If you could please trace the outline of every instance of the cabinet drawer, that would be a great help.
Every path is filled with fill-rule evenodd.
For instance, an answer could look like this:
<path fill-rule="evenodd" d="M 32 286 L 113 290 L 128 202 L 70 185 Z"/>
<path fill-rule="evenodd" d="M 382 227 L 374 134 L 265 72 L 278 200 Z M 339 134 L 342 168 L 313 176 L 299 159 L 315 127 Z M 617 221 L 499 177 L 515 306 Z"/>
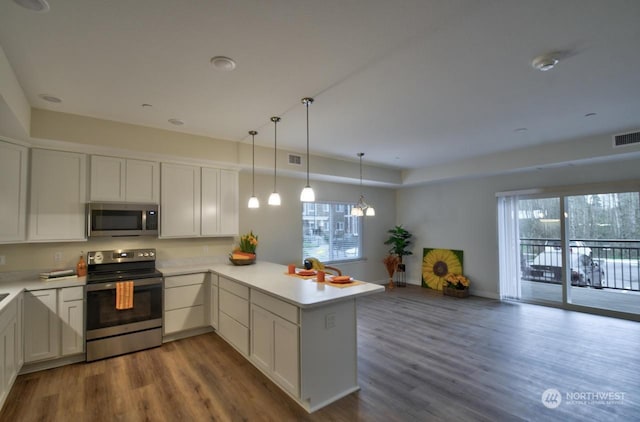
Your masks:
<path fill-rule="evenodd" d="M 274 297 L 252 289 L 251 296 L 251 302 L 297 325 L 299 321 L 299 316 L 298 307 Z"/>
<path fill-rule="evenodd" d="M 228 291 L 238 296 L 248 300 L 249 298 L 249 289 L 248 287 L 234 281 L 228 279 L 224 277 L 219 277 L 219 287 Z"/>
<path fill-rule="evenodd" d="M 16 318 L 17 314 L 17 300 L 12 300 L 9 304 L 5 306 L 4 310 L 0 314 L 0 331 L 2 331 L 10 322 Z"/>
<path fill-rule="evenodd" d="M 164 299 L 165 307 L 165 311 L 201 305 L 204 303 L 204 289 L 203 285 L 187 285 L 189 286 L 184 286 L 165 289 L 165 295 Z"/>
<path fill-rule="evenodd" d="M 165 334 L 168 334 L 194 328 L 202 327 L 206 325 L 205 317 L 204 306 L 200 305 L 187 308 L 165 311 L 164 328 Z"/>
<path fill-rule="evenodd" d="M 223 312 L 220 312 L 219 318 L 220 334 L 230 343 L 236 347 L 239 351 L 245 355 L 248 355 L 249 347 L 249 329 L 227 315 Z"/>
<path fill-rule="evenodd" d="M 83 286 L 78 286 L 74 287 L 62 288 L 61 291 L 62 301 L 65 302 L 76 300 L 84 300 L 84 290 Z"/>
<path fill-rule="evenodd" d="M 249 305 L 248 301 L 233 294 L 221 289 L 219 292 L 219 303 L 220 311 L 225 313 L 246 327 L 249 327 Z"/>
<path fill-rule="evenodd" d="M 165 288 L 177 287 L 182 286 L 198 284 L 202 284 L 204 281 L 207 273 L 198 273 L 196 274 L 191 274 L 165 277 Z"/>

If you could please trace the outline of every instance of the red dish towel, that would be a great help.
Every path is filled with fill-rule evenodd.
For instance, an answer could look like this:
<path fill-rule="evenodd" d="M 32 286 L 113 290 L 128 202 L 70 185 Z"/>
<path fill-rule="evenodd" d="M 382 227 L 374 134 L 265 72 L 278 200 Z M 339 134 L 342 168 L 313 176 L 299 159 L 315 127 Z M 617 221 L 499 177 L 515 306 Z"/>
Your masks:
<path fill-rule="evenodd" d="M 127 281 L 123 282 L 116 282 L 116 309 L 120 310 L 133 309 L 133 297 L 134 281 Z"/>

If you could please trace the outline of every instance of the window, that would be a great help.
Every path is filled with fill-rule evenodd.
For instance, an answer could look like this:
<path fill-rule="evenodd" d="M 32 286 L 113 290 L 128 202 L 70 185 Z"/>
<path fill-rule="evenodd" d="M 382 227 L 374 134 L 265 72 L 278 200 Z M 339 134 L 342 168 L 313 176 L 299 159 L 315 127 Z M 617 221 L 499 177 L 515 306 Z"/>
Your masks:
<path fill-rule="evenodd" d="M 353 204 L 337 203 L 316 203 L 303 203 L 302 217 L 303 225 L 303 258 L 314 257 L 323 262 L 332 262 L 357 259 L 362 258 L 362 242 L 360 226 L 362 218 L 350 215 Z"/>

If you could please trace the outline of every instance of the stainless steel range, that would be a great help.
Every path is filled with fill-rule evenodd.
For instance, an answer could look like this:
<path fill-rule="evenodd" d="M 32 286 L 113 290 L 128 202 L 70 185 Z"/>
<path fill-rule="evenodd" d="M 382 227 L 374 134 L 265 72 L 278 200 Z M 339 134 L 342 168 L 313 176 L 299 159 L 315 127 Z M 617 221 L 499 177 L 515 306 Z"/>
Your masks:
<path fill-rule="evenodd" d="M 155 269 L 156 249 L 134 249 L 129 250 L 96 251 L 88 253 L 88 265 L 86 295 L 87 310 L 86 323 L 86 361 L 92 361 L 162 345 L 163 305 L 163 275 Z"/>

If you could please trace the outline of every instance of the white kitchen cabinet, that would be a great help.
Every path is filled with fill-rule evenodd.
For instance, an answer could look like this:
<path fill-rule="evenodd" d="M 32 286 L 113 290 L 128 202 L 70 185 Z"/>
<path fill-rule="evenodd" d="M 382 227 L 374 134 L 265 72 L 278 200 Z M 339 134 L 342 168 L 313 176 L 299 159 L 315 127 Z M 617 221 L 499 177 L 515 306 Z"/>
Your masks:
<path fill-rule="evenodd" d="M 16 345 L 16 353 L 18 365 L 18 372 L 24 364 L 24 301 L 24 293 L 20 293 L 17 299 L 17 306 L 16 325 L 17 329 L 16 338 L 17 338 Z"/>
<path fill-rule="evenodd" d="M 219 277 L 219 334 L 224 338 L 241 353 L 247 357 L 249 353 L 249 290 L 246 286 L 223 277 Z"/>
<path fill-rule="evenodd" d="M 67 356 L 84 352 L 84 326 L 85 322 L 84 307 L 84 292 L 83 287 L 73 287 L 60 289 L 58 297 L 58 313 L 61 323 L 61 356 Z"/>
<path fill-rule="evenodd" d="M 14 298 L 11 303 L 7 304 L 0 314 L 0 406 L 1 408 L 15 380 L 21 365 L 19 357 L 17 354 L 18 350 L 18 344 L 21 339 L 21 335 L 18 330 L 18 321 L 19 317 L 18 310 L 18 298 Z"/>
<path fill-rule="evenodd" d="M 236 171 L 163 163 L 161 169 L 161 237 L 168 237 L 233 236 L 238 234 L 238 175 Z"/>
<path fill-rule="evenodd" d="M 172 276 L 165 277 L 164 304 L 164 333 L 165 335 L 207 326 L 207 316 L 205 302 L 206 273 L 199 273 L 195 274 Z"/>
<path fill-rule="evenodd" d="M 25 363 L 54 358 L 59 357 L 60 341 L 60 324 L 57 313 L 57 289 L 48 289 L 44 290 L 30 291 L 25 293 L 24 314 L 24 345 Z"/>
<path fill-rule="evenodd" d="M 219 325 L 219 291 L 218 274 L 210 274 L 210 300 L 209 304 L 210 308 L 210 324 L 214 329 L 218 329 Z"/>
<path fill-rule="evenodd" d="M 201 215 L 200 168 L 185 165 L 162 163 L 161 168 L 161 209 L 160 213 L 161 219 L 160 229 L 162 238 L 175 237 L 200 237 L 200 222 Z"/>
<path fill-rule="evenodd" d="M 238 214 L 238 173 L 234 171 L 209 168 L 202 168 L 201 173 L 202 179 L 202 223 L 201 234 L 204 236 L 235 236 L 239 233 Z"/>
<path fill-rule="evenodd" d="M 300 377 L 299 354 L 299 340 L 298 311 L 297 307 L 252 289 L 251 296 L 251 323 L 250 327 L 251 339 L 251 352 L 250 357 L 256 366 L 261 369 L 283 388 L 297 397 L 299 393 Z M 285 319 L 276 314 L 284 315 L 292 320 Z"/>
<path fill-rule="evenodd" d="M 25 147 L 13 144 L 8 142 L 0 141 L 0 243 L 12 243 L 24 241 L 26 237 L 26 213 L 28 149 Z"/>
<path fill-rule="evenodd" d="M 24 359 L 25 363 L 54 359 L 84 352 L 84 286 L 79 286 L 56 289 L 52 289 L 29 291 L 25 293 L 24 312 Z"/>
<path fill-rule="evenodd" d="M 157 162 L 93 155 L 91 158 L 90 201 L 112 201 L 136 203 L 159 203 L 159 166 Z"/>
<path fill-rule="evenodd" d="M 82 154 L 33 148 L 31 156 L 30 206 L 29 210 L 28 241 L 55 241 L 86 240 L 85 210 L 86 196 L 86 156 Z"/>

